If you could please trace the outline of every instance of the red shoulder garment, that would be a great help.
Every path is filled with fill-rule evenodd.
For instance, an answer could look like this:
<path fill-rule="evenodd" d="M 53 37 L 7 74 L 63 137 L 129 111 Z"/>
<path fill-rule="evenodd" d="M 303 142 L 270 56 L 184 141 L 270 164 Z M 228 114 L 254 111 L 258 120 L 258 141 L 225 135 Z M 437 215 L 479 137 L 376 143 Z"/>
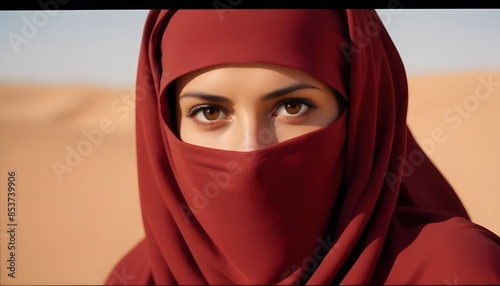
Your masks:
<path fill-rule="evenodd" d="M 397 51 L 374 10 L 234 10 L 151 11 L 145 25 L 138 69 L 136 92 L 136 127 L 140 198 L 146 238 L 118 263 L 106 284 L 454 284 L 500 284 L 500 238 L 490 231 L 471 222 L 457 195 L 416 143 L 406 124 L 408 91 L 405 71 Z M 220 64 L 265 62 L 302 70 L 327 83 L 345 98 L 347 106 L 335 122 L 316 131 L 258 150 L 247 152 L 219 150 L 192 145 L 179 140 L 170 128 L 173 106 L 169 106 L 172 82 L 181 75 L 201 68 Z"/>

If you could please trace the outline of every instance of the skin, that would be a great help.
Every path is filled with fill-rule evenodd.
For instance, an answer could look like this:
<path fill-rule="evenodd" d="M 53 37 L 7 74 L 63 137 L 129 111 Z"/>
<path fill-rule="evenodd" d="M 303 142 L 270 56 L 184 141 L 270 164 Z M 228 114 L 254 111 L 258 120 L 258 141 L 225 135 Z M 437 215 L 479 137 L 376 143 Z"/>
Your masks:
<path fill-rule="evenodd" d="M 180 139 L 188 143 L 211 148 L 238 151 L 250 151 L 263 148 L 302 135 L 328 125 L 335 121 L 340 115 L 341 105 L 332 88 L 309 74 L 292 68 L 264 63 L 247 63 L 243 64 L 230 64 L 214 66 L 194 71 L 179 78 L 176 82 L 176 116 Z"/>

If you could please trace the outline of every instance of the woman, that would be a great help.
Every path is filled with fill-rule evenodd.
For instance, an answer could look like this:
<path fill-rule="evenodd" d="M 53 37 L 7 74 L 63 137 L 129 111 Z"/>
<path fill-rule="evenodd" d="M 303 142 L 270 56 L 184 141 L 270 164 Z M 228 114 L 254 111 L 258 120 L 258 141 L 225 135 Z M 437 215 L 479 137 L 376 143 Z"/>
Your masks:
<path fill-rule="evenodd" d="M 140 56 L 137 87 L 137 143 L 140 195 L 146 238 L 116 266 L 115 273 L 126 273 L 129 284 L 393 284 L 500 283 L 500 238 L 471 221 L 455 193 L 417 145 L 406 125 L 407 89 L 404 67 L 394 46 L 375 12 L 363 10 L 332 11 L 326 10 L 225 10 L 223 20 L 215 10 L 151 11 L 146 22 Z M 112 274 L 107 284 L 124 284 Z"/>

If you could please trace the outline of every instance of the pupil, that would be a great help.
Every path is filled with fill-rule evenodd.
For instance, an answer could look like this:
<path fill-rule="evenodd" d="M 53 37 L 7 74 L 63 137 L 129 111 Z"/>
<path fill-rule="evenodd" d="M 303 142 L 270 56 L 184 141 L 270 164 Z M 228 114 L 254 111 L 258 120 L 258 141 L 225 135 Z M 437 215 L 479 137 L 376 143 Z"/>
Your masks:
<path fill-rule="evenodd" d="M 298 103 L 287 103 L 285 107 L 286 111 L 290 114 L 297 114 L 300 110 L 300 104 Z"/>
<path fill-rule="evenodd" d="M 210 120 L 214 120 L 218 118 L 220 111 L 218 109 L 214 108 L 207 108 L 203 111 L 206 119 Z"/>

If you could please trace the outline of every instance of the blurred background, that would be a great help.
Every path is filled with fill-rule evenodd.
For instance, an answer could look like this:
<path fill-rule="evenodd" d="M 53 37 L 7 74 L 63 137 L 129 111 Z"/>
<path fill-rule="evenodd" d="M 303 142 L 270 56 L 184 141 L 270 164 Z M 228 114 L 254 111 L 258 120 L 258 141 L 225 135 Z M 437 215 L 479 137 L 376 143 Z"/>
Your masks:
<path fill-rule="evenodd" d="M 74 83 L 129 87 L 135 78 L 137 56 L 143 25 L 147 12 L 127 10 L 117 11 L 64 11 L 46 12 L 42 10 L 34 12 L 16 12 L 6 11 L 0 12 L 1 35 L 0 42 L 1 59 L 0 78 L 3 82 L 10 81 L 25 81 L 46 83 Z M 486 69 L 500 69 L 500 10 L 467 10 L 463 9 L 449 10 L 413 10 L 390 9 L 377 11 L 400 52 L 409 75 L 431 73 Z"/>
<path fill-rule="evenodd" d="M 34 11 L 0 11 L 0 182 L 6 182 L 8 171 L 16 171 L 17 272 L 15 279 L 8 277 L 6 257 L 9 236 L 6 232 L 7 217 L 3 205 L 0 216 L 1 260 L 1 284 L 101 284 L 114 265 L 143 235 L 137 188 L 134 131 L 134 81 L 143 26 L 148 10 L 52 11 Z M 382 10 L 376 10 L 400 53 L 408 74 L 410 97 L 408 123 L 417 140 L 456 190 L 474 221 L 500 234 L 500 150 L 500 112 L 500 10 Z M 7 189 L 2 185 L 0 192 L 2 202 L 7 198 Z M 119 280 L 125 273 L 111 273 Z"/>

